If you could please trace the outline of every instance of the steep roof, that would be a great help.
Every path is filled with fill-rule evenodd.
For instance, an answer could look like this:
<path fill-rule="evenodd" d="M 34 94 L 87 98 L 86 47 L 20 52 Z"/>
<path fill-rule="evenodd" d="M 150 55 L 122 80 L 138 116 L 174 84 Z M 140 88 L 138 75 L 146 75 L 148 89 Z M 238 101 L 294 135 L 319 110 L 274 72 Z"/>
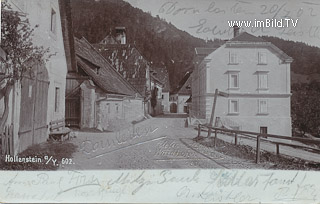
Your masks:
<path fill-rule="evenodd" d="M 75 43 L 76 57 L 77 63 L 82 69 L 85 73 L 91 77 L 95 84 L 107 93 L 126 95 L 134 96 L 137 92 L 134 87 L 121 76 L 103 56 L 99 54 L 99 52 L 95 50 L 91 44 L 84 38 L 80 40 L 75 37 Z"/>
<path fill-rule="evenodd" d="M 191 73 L 193 72 L 187 72 L 184 77 L 180 80 L 178 87 L 176 89 L 173 93 L 174 94 L 186 95 L 190 95 L 191 93 Z"/>
<path fill-rule="evenodd" d="M 98 52 L 99 51 L 102 56 L 104 56 L 113 67 L 115 67 L 116 71 L 121 74 L 124 78 L 138 90 L 142 96 L 145 96 L 146 80 L 146 71 L 149 66 L 149 62 L 143 57 L 139 51 L 134 45 L 130 44 L 95 44 L 94 46 Z"/>
<path fill-rule="evenodd" d="M 169 76 L 167 71 L 165 67 L 152 67 L 151 70 L 152 71 L 151 76 L 155 78 L 160 81 L 163 85 L 164 86 L 163 89 L 164 92 L 168 92 L 170 91 L 170 87 Z"/>

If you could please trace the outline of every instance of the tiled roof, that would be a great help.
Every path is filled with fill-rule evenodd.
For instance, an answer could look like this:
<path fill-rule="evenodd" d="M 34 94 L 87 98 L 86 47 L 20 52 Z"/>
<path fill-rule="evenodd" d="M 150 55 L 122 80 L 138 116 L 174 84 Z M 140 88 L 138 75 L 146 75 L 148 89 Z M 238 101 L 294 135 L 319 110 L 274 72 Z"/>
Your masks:
<path fill-rule="evenodd" d="M 180 82 L 179 83 L 178 87 L 176 89 L 173 93 L 173 94 L 186 95 L 190 95 L 191 93 L 191 72 L 187 72 Z"/>
<path fill-rule="evenodd" d="M 235 42 L 233 41 L 242 42 L 267 42 L 264 39 L 257 37 L 246 32 L 243 32 L 241 33 L 237 36 L 231 39 L 230 41 Z"/>
<path fill-rule="evenodd" d="M 119 73 L 131 84 L 139 91 L 141 95 L 145 96 L 146 76 L 146 71 L 149 66 L 148 62 L 141 54 L 135 46 L 130 44 L 97 44 L 93 46 L 97 49 L 96 50 L 100 52 L 100 54 L 104 56 L 108 61 L 117 71 Z"/>
<path fill-rule="evenodd" d="M 152 67 L 151 70 L 151 76 L 155 78 L 162 83 L 164 87 L 163 86 L 163 91 L 165 92 L 169 92 L 170 90 L 169 76 L 167 71 L 165 67 Z M 155 73 L 157 74 L 154 74 Z"/>
<path fill-rule="evenodd" d="M 77 64 L 82 68 L 85 73 L 91 77 L 95 84 L 103 90 L 108 93 L 127 95 L 134 96 L 137 92 L 134 87 L 123 78 L 102 55 L 99 54 L 86 39 L 82 38 L 81 40 L 75 38 L 75 45 L 76 55 Z"/>
<path fill-rule="evenodd" d="M 192 96 L 190 96 L 188 100 L 187 99 L 186 103 L 192 103 Z"/>

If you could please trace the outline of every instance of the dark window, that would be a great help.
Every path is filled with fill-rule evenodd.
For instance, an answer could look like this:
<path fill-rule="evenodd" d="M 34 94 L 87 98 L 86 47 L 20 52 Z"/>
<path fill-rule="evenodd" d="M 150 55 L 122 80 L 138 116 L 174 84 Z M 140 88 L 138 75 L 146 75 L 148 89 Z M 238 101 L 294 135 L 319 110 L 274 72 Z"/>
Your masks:
<path fill-rule="evenodd" d="M 268 132 L 268 131 L 267 127 L 260 127 L 260 133 L 263 134 L 267 134 Z"/>
<path fill-rule="evenodd" d="M 60 102 L 59 104 L 60 100 L 60 89 L 61 88 L 57 87 L 55 89 L 55 112 L 59 112 L 59 108 Z"/>
<path fill-rule="evenodd" d="M 52 33 L 56 34 L 56 21 L 57 23 L 56 17 L 57 17 L 56 13 L 52 8 L 51 13 L 51 22 L 50 29 Z"/>

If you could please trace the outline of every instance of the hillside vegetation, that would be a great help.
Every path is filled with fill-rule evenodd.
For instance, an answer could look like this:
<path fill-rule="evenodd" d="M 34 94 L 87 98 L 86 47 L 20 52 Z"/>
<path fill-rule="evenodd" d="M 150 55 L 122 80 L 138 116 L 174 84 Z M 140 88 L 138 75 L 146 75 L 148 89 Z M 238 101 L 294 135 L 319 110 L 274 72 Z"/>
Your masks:
<path fill-rule="evenodd" d="M 187 71 L 193 70 L 194 66 L 193 64 L 194 48 L 197 47 L 211 46 L 203 40 L 192 36 L 186 32 L 179 30 L 173 25 L 158 17 L 154 17 L 140 9 L 132 7 L 130 4 L 121 0 L 102 0 L 98 1 L 88 0 L 72 0 L 72 10 L 74 31 L 76 36 L 80 38 L 84 36 L 92 43 L 98 43 L 110 32 L 114 34 L 116 26 L 122 26 L 126 27 L 127 35 L 127 42 L 134 44 L 149 61 L 158 66 L 165 66 L 168 70 L 170 78 L 171 90 L 175 89 L 179 82 Z M 310 46 L 304 43 L 285 40 L 275 37 L 262 36 L 265 40 L 271 42 L 282 50 L 294 59 L 291 68 L 294 73 L 292 77 L 293 83 L 300 82 L 320 81 L 320 48 L 314 46 Z"/>

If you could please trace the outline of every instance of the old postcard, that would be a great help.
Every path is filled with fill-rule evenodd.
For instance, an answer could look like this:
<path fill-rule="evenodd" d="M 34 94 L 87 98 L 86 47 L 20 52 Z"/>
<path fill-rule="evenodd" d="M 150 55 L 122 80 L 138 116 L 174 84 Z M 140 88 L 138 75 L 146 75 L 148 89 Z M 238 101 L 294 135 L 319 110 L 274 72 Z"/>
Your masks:
<path fill-rule="evenodd" d="M 320 198 L 320 24 L 320 2 L 313 0 L 276 1 L 230 0 L 49 0 L 1 0 L 0 93 L 0 203 L 51 203 L 55 202 L 74 203 L 320 203 Z"/>

